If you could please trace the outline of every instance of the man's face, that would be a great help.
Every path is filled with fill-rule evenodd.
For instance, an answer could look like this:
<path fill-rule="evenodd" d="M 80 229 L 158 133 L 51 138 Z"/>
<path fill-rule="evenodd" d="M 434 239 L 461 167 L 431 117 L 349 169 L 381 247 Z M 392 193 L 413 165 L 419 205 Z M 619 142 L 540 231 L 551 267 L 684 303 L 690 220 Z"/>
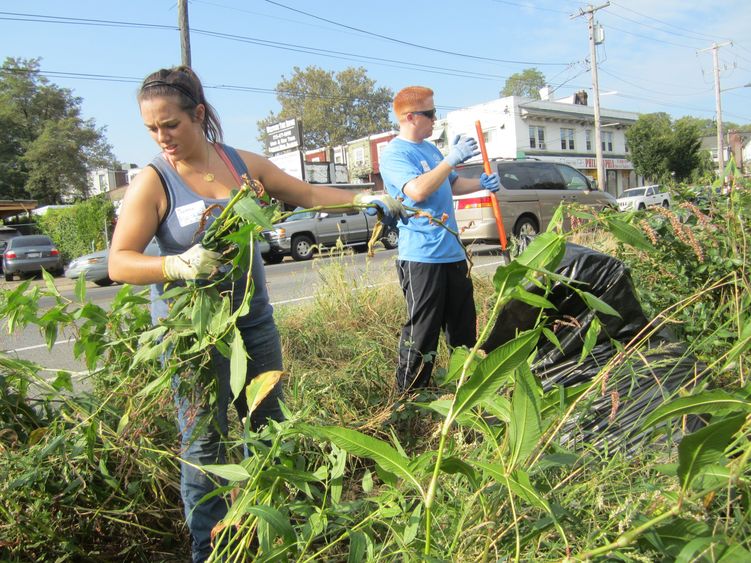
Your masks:
<path fill-rule="evenodd" d="M 428 138 L 432 133 L 434 123 L 436 119 L 435 108 L 433 97 L 431 96 L 424 100 L 420 107 L 410 112 L 413 117 L 413 122 L 415 129 L 415 135 L 422 139 Z"/>

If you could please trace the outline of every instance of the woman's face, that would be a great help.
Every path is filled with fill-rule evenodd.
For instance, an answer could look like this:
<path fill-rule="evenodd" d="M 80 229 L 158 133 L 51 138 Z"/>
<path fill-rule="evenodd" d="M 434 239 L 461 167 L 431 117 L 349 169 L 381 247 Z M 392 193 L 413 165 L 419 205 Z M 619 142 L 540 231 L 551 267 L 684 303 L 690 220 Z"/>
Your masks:
<path fill-rule="evenodd" d="M 204 137 L 201 125 L 203 120 L 205 109 L 201 103 L 196 108 L 194 116 L 188 113 L 179 106 L 177 97 L 157 97 L 141 100 L 140 109 L 144 124 L 154 140 L 164 152 L 174 160 L 180 160 L 189 155 L 196 147 L 200 145 Z"/>

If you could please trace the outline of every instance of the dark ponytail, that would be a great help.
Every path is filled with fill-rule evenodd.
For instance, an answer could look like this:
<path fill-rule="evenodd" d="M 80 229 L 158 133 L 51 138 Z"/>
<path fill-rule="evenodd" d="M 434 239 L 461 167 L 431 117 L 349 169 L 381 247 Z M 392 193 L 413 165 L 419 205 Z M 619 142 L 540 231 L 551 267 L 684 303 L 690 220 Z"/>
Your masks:
<path fill-rule="evenodd" d="M 186 66 L 181 66 L 168 69 L 161 69 L 151 74 L 144 79 L 137 97 L 139 103 L 147 99 L 170 96 L 178 98 L 181 109 L 194 116 L 197 105 L 202 104 L 205 108 L 205 115 L 202 127 L 207 139 L 211 142 L 222 142 L 223 136 L 221 124 L 214 108 L 207 102 L 201 82 L 192 69 Z"/>

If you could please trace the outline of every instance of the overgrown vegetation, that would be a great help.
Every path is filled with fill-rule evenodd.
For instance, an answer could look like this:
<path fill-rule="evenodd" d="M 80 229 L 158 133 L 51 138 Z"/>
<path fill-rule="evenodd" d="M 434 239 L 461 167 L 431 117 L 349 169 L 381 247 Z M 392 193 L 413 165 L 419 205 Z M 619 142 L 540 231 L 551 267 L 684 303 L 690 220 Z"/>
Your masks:
<path fill-rule="evenodd" d="M 105 196 L 98 196 L 80 202 L 66 208 L 52 209 L 36 218 L 38 229 L 52 239 L 62 254 L 64 262 L 95 251 L 106 249 L 115 216 L 114 207 L 111 201 Z"/>
<path fill-rule="evenodd" d="M 611 249 L 630 266 L 648 316 L 671 328 L 707 366 L 696 377 L 694 390 L 657 408 L 639 426 L 646 432 L 661 422 L 702 414 L 708 423 L 676 444 L 665 435 L 659 446 L 622 454 L 584 445 L 562 449 L 558 430 L 600 394 L 607 367 L 581 388 L 543 392 L 528 359 L 538 345 L 554 337 L 541 323 L 486 356 L 478 350 L 438 351 L 440 387 L 406 401 L 392 396 L 394 360 L 403 303 L 397 286 L 357 287 L 338 263 L 323 272 L 328 282 L 313 304 L 279 314 L 288 375 L 286 386 L 288 420 L 254 435 L 246 430 L 231 435 L 231 463 L 207 469 L 228 481 L 221 491 L 236 498 L 218 535 L 233 535 L 235 541 L 215 556 L 257 561 L 390 561 L 423 560 L 482 561 L 510 560 L 743 561 L 751 549 L 749 511 L 749 388 L 747 370 L 751 332 L 747 262 L 749 192 L 740 190 L 725 198 L 708 198 L 670 210 L 596 216 L 576 210 L 574 240 Z M 51 344 L 60 332 L 72 333 L 90 370 L 90 395 L 66 371 L 49 371 L 0 355 L 3 455 L 0 459 L 0 551 L 7 560 L 168 560 L 184 558 L 189 546 L 179 513 L 177 440 L 169 390 L 145 404 L 137 394 L 157 374 L 145 364 L 132 365 L 140 333 L 149 326 L 143 298 L 125 286 L 107 312 L 87 302 L 82 281 L 72 302 L 59 295 L 48 277 L 47 289 L 31 288 L 28 283 L 0 294 L 0 310 L 11 332 L 27 324 L 38 324 Z M 513 298 L 545 304 L 521 290 L 533 278 L 546 289 L 566 238 L 551 231 L 540 237 L 515 261 L 488 278 L 477 277 L 477 302 L 482 326 L 492 325 L 499 308 Z M 608 318 L 607 306 L 588 298 L 599 318 Z M 52 297 L 52 307 L 38 308 L 41 295 Z M 639 356 L 641 350 L 635 343 L 623 351 Z M 243 460 L 244 444 L 253 454 Z"/>

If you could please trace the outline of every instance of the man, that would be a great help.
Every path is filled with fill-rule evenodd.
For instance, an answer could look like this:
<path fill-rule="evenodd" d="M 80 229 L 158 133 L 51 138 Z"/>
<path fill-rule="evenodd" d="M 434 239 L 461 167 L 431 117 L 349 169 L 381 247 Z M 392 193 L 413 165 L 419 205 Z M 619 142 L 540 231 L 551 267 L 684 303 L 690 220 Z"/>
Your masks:
<path fill-rule="evenodd" d="M 399 249 L 397 272 L 407 304 L 407 319 L 403 327 L 399 345 L 399 359 L 396 376 L 397 390 L 401 392 L 429 385 L 441 329 L 445 331 L 447 344 L 451 347 L 475 345 L 476 339 L 476 315 L 473 296 L 473 284 L 469 275 L 463 247 L 457 237 L 425 216 L 411 217 L 407 224 L 400 226 Z M 479 153 L 477 142 L 469 137 L 457 136 L 446 157 L 427 139 L 431 136 L 436 116 L 432 89 L 419 86 L 410 86 L 398 92 L 393 101 L 393 109 L 399 121 L 399 135 L 383 150 L 380 160 L 380 170 L 388 192 L 393 197 L 402 199 L 405 206 L 419 209 L 437 219 L 447 217 L 446 224 L 456 232 L 457 227 L 453 206 L 452 194 L 467 194 L 484 188 L 496 192 L 500 186 L 497 174 L 481 175 L 480 180 L 458 177 L 453 168 Z"/>

